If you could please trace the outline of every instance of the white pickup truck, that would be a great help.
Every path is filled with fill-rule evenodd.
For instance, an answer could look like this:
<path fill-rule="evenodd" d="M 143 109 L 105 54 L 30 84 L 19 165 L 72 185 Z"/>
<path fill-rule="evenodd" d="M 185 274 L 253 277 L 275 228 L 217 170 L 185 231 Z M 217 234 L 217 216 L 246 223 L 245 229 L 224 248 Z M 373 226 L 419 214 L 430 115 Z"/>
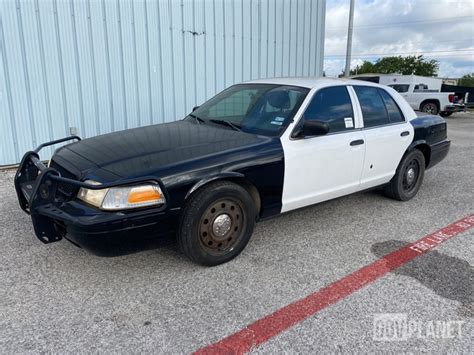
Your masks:
<path fill-rule="evenodd" d="M 352 77 L 356 79 L 371 81 L 392 87 L 408 102 L 413 109 L 432 114 L 439 114 L 445 117 L 450 116 L 453 112 L 465 111 L 465 106 L 462 99 L 457 97 L 454 92 L 441 92 L 442 79 L 412 75 L 361 75 Z"/>

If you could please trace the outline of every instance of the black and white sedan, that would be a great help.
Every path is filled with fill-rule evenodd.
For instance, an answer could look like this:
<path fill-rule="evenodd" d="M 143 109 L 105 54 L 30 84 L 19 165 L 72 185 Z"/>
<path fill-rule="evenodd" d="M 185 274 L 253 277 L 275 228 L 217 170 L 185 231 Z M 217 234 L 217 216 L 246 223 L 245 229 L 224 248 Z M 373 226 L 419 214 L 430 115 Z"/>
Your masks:
<path fill-rule="evenodd" d="M 278 78 L 253 81 L 231 86 L 200 106 L 181 121 L 126 130 L 82 140 L 78 137 L 69 137 L 44 144 L 24 156 L 15 178 L 16 190 L 21 207 L 31 215 L 37 237 L 46 244 L 64 238 L 98 255 L 115 255 L 133 245 L 171 233 L 176 235 L 180 249 L 193 261 L 205 265 L 217 265 L 228 261 L 237 256 L 247 244 L 258 220 L 359 191 L 383 186 L 387 196 L 404 201 L 414 198 L 421 185 L 425 170 L 440 162 L 447 154 L 450 146 L 445 122 L 439 115 L 418 117 L 405 100 L 393 89 L 368 82 L 306 78 Z M 42 147 L 70 140 L 76 141 L 58 148 L 47 166 L 43 164 L 38 153 Z"/>

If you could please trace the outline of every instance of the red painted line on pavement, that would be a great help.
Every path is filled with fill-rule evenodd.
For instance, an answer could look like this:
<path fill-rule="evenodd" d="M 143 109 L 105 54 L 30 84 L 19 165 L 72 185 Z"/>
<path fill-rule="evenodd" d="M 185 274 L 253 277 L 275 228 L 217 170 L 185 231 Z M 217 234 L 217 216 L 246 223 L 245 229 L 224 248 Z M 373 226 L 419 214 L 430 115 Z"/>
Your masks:
<path fill-rule="evenodd" d="M 263 343 L 323 309 L 341 300 L 400 266 L 429 251 L 441 243 L 469 229 L 474 226 L 474 214 L 471 215 L 451 224 L 383 257 L 368 265 L 332 283 L 325 287 L 258 320 L 239 331 L 215 343 L 197 350 L 194 354 L 242 354 Z"/>

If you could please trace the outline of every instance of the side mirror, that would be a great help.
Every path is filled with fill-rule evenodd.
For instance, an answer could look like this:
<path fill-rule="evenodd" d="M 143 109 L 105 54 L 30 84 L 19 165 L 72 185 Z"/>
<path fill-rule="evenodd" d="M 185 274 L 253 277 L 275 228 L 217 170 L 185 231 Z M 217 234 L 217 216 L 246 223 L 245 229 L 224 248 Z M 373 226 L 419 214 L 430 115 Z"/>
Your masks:
<path fill-rule="evenodd" d="M 192 112 L 193 112 L 199 108 L 201 106 L 194 106 L 192 110 Z"/>
<path fill-rule="evenodd" d="M 297 137 L 313 136 L 326 135 L 329 131 L 329 126 L 327 122 L 320 121 L 314 120 L 305 120 L 302 126 L 295 135 Z"/>

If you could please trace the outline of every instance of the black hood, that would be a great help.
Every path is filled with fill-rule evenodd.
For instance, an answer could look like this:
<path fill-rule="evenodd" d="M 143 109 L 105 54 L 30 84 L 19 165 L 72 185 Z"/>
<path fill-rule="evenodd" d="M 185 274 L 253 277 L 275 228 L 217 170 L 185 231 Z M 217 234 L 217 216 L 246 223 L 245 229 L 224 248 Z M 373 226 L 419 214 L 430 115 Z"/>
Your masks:
<path fill-rule="evenodd" d="M 191 121 L 179 121 L 170 123 L 154 125 L 121 131 L 86 139 L 68 145 L 57 150 L 52 160 L 82 178 L 88 175 L 99 176 L 107 180 L 123 177 L 140 176 L 151 173 L 155 174 L 166 168 L 174 167 L 212 156 L 270 142 L 271 138 L 241 132 L 209 124 L 198 124 Z"/>

